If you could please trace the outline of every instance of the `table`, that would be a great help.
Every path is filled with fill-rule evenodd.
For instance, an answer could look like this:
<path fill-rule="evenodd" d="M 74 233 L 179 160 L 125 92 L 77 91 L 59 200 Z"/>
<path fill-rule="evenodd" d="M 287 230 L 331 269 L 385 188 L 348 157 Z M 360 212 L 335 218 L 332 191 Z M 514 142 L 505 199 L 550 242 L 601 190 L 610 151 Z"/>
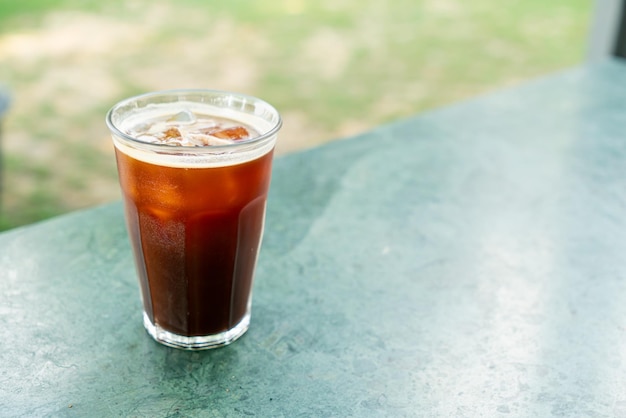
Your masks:
<path fill-rule="evenodd" d="M 276 159 L 268 208 L 266 233 L 258 267 L 250 331 L 232 346 L 205 352 L 180 351 L 155 344 L 142 329 L 139 294 L 119 201 L 0 234 L 0 414 L 15 416 L 107 416 L 162 417 L 191 416 L 331 417 L 626 416 L 626 63 L 614 59 L 593 66 L 582 66 L 377 128 L 371 132 Z"/>

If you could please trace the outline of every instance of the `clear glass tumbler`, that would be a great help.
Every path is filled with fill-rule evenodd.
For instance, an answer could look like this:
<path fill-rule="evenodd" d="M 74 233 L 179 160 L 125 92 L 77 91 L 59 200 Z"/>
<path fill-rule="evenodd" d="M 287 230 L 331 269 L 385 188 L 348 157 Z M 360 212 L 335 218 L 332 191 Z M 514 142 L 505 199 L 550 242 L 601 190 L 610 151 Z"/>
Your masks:
<path fill-rule="evenodd" d="M 226 345 L 243 335 L 249 327 L 253 278 L 264 227 L 266 201 L 270 182 L 274 146 L 282 123 L 280 115 L 274 107 L 260 99 L 236 93 L 210 90 L 175 90 L 144 94 L 121 101 L 108 112 L 106 120 L 114 142 L 120 183 L 123 194 L 127 227 L 134 254 L 144 308 L 144 326 L 154 339 L 166 345 L 186 349 L 204 349 Z"/>

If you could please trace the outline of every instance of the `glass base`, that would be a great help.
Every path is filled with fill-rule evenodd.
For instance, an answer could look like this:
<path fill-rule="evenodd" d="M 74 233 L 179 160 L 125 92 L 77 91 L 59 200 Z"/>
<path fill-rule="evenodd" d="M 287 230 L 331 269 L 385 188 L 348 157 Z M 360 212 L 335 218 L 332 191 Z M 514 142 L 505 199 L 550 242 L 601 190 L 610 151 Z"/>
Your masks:
<path fill-rule="evenodd" d="M 205 336 L 183 336 L 166 331 L 151 322 L 147 314 L 144 311 L 143 316 L 144 326 L 149 334 L 158 342 L 167 346 L 181 349 L 192 350 L 202 350 L 215 348 L 227 345 L 233 342 L 243 335 L 248 330 L 250 319 L 249 311 L 240 322 L 236 326 L 229 330 L 216 334 Z"/>

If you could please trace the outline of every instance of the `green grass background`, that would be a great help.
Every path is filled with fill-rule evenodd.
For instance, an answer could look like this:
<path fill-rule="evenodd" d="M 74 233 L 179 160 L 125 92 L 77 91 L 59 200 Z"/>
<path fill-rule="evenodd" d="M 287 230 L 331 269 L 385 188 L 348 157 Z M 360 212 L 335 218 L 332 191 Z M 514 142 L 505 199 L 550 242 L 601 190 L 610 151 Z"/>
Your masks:
<path fill-rule="evenodd" d="M 0 231 L 115 199 L 116 173 L 103 116 L 114 102 L 131 94 L 164 88 L 197 87 L 236 89 L 265 98 L 279 108 L 285 117 L 285 153 L 357 133 L 375 126 L 581 63 L 585 53 L 592 3 L 585 0 L 371 0 L 273 0 L 251 1 L 161 0 L 102 1 L 57 0 L 14 1 L 0 0 L 0 82 L 9 88 L 14 102 L 3 120 L 4 174 Z M 46 36 L 86 20 L 95 18 L 94 32 L 77 32 L 76 37 L 86 37 L 117 36 L 120 29 L 138 28 L 117 39 L 120 47 L 98 52 L 79 48 L 52 55 Z M 10 49 L 21 36 L 42 41 L 28 44 L 29 52 Z"/>

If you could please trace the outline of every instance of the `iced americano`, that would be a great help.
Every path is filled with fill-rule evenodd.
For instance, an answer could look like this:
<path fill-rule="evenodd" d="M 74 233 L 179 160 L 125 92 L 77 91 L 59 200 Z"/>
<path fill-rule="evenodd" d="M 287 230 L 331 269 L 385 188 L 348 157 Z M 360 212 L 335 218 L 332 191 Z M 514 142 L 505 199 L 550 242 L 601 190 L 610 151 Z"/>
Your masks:
<path fill-rule="evenodd" d="M 113 133 L 120 182 L 124 199 L 128 232 L 132 243 L 144 307 L 144 324 L 149 333 L 160 342 L 181 348 L 198 349 L 228 344 L 247 330 L 250 318 L 251 295 L 254 273 L 264 226 L 266 201 L 269 187 L 273 152 L 277 132 L 281 124 L 279 115 L 270 105 L 255 98 L 228 93 L 207 91 L 155 93 L 123 102 L 112 109 L 107 119 Z"/>

